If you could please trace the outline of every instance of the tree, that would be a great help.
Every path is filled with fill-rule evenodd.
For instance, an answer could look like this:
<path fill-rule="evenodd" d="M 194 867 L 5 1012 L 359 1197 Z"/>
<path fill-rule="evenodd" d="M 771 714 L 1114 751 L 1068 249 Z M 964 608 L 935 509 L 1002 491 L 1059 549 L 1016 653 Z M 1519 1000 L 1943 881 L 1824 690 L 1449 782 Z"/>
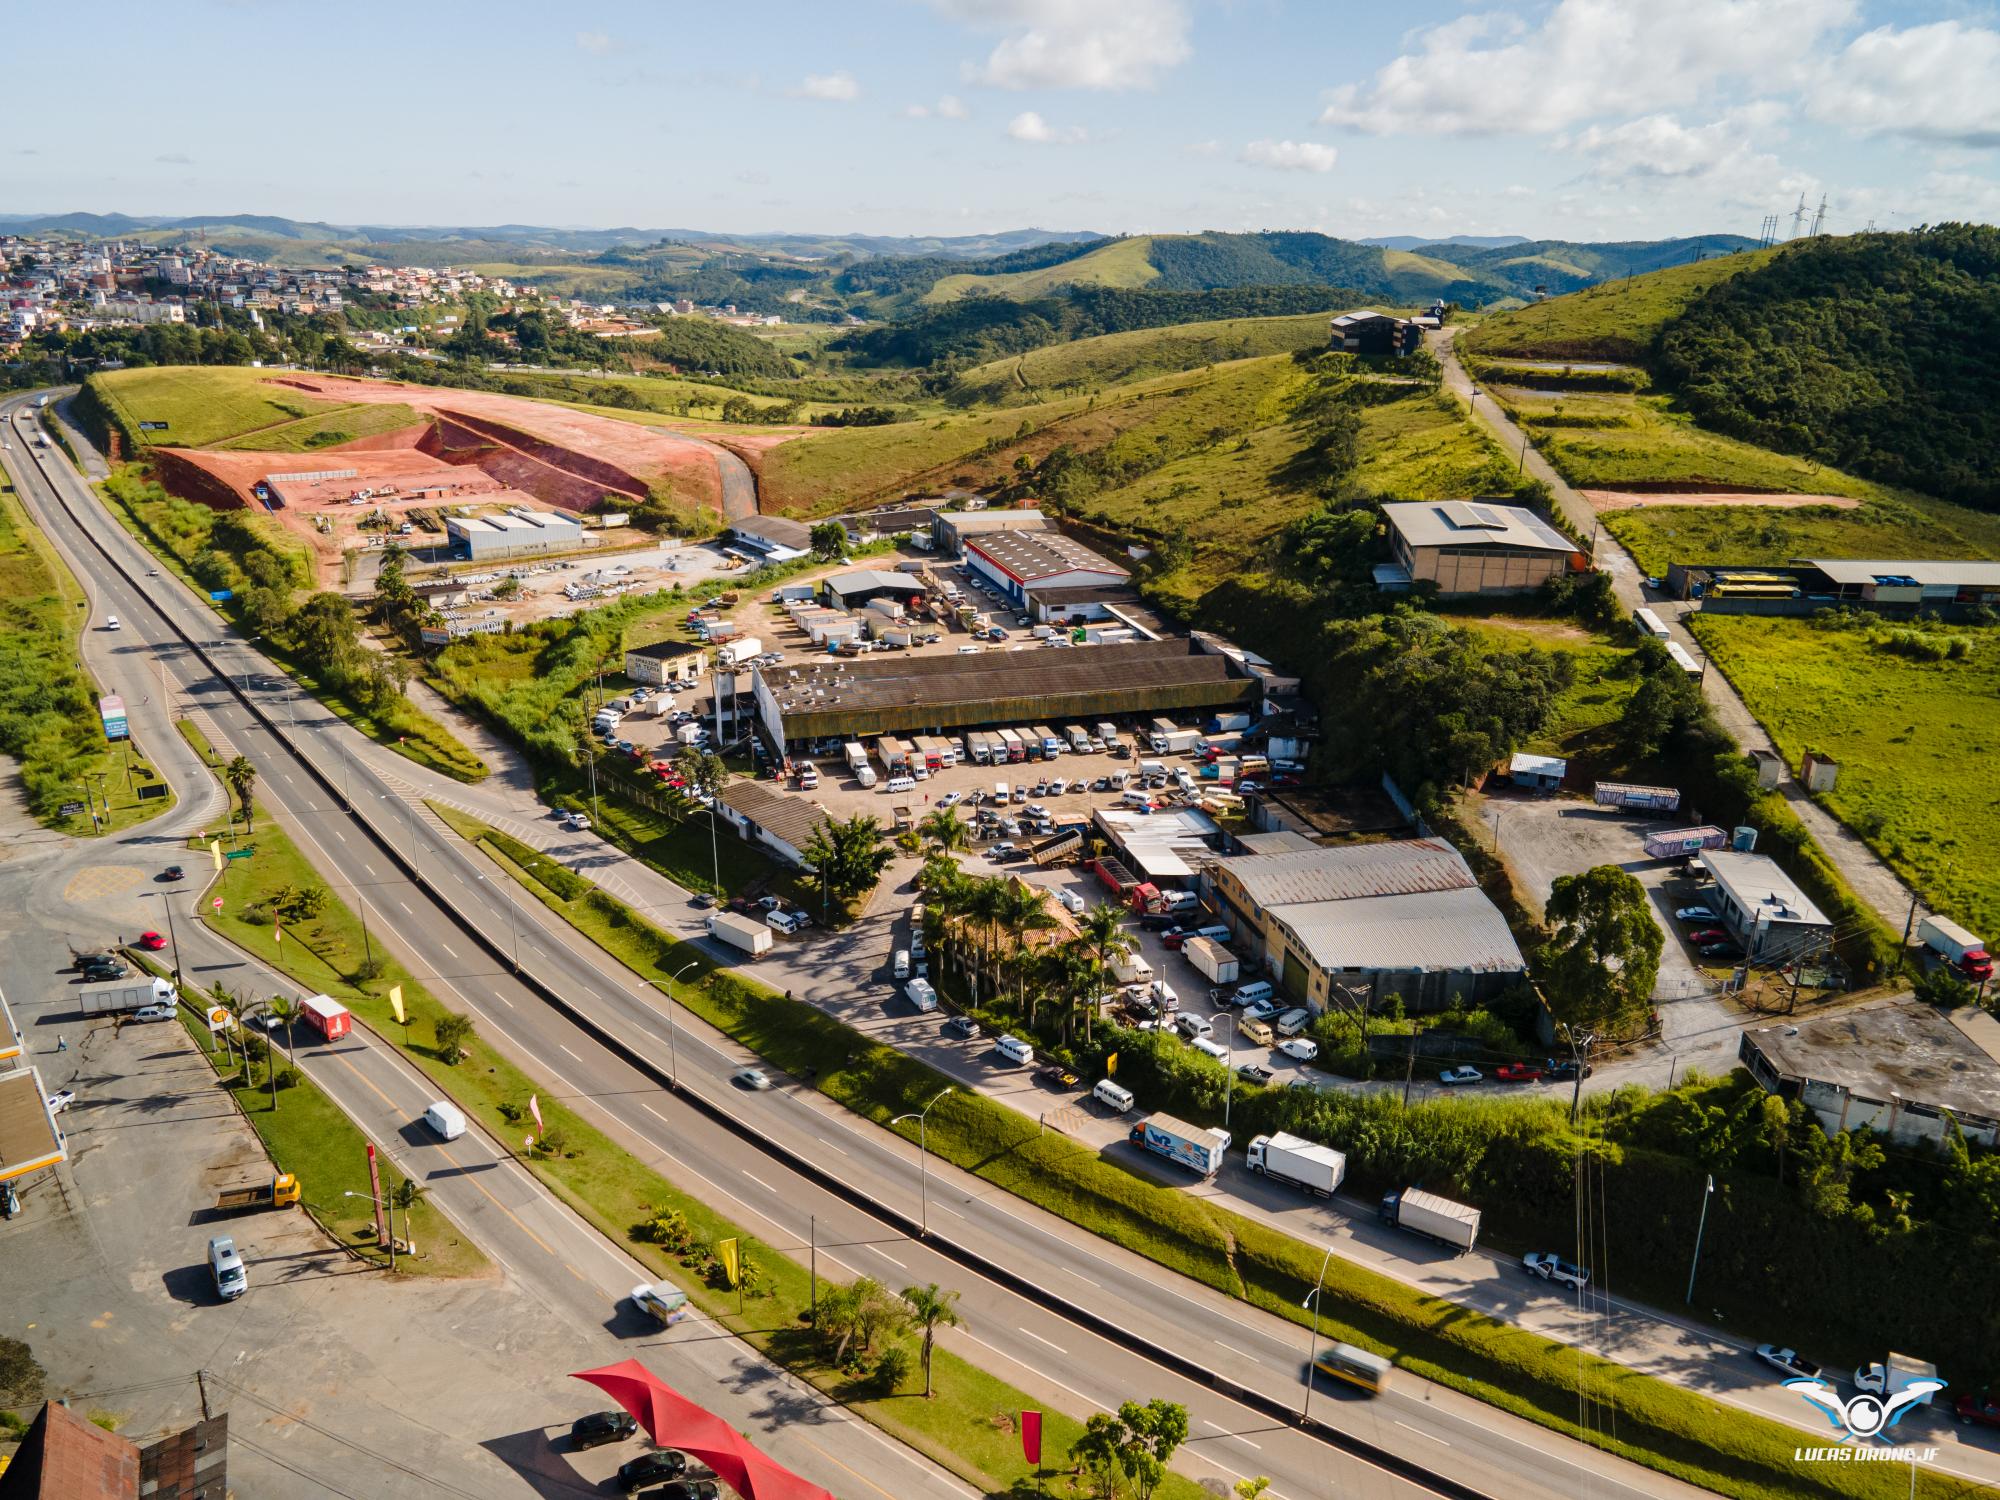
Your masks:
<path fill-rule="evenodd" d="M 1132 1484 L 1136 1500 L 1148 1500 L 1163 1479 L 1171 1456 L 1188 1437 L 1189 1423 L 1185 1406 L 1156 1398 L 1142 1406 L 1134 1401 L 1123 1402 L 1117 1417 L 1122 1430 L 1118 1451 L 1119 1467 Z"/>
<path fill-rule="evenodd" d="M 800 852 L 808 866 L 820 874 L 829 892 L 845 900 L 872 888 L 883 869 L 894 857 L 893 850 L 883 847 L 878 820 L 863 814 L 844 821 L 824 820 L 815 826 L 811 837 Z"/>
<path fill-rule="evenodd" d="M 815 524 L 810 530 L 810 544 L 815 556 L 828 559 L 840 559 L 848 556 L 848 534 L 841 522 L 831 520 Z"/>
<path fill-rule="evenodd" d="M 1648 639 L 1632 655 L 1630 663 L 1641 679 L 1621 715 L 1618 732 L 1620 746 L 1628 758 L 1636 760 L 1650 759 L 1675 740 L 1703 715 L 1704 704 L 1697 681 L 1675 662 L 1658 640 Z"/>
<path fill-rule="evenodd" d="M 245 821 L 245 831 L 249 831 L 253 816 L 253 793 L 257 772 L 247 757 L 239 754 L 226 765 L 222 775 L 239 801 Z"/>
<path fill-rule="evenodd" d="M 1258 1476 L 1253 1478 L 1239 1479 L 1233 1488 L 1237 1500 L 1259 1500 L 1272 1483 L 1268 1476 Z"/>
<path fill-rule="evenodd" d="M 472 1036 L 474 1028 L 472 1019 L 462 1014 L 442 1010 L 433 1022 L 437 1054 L 442 1061 L 453 1064 L 459 1061 L 462 1047 Z"/>
<path fill-rule="evenodd" d="M 1117 1416 L 1099 1411 L 1089 1417 L 1082 1435 L 1069 1447 L 1067 1456 L 1084 1480 L 1087 1494 L 1094 1500 L 1115 1500 L 1123 1428 Z"/>
<path fill-rule="evenodd" d="M 404 1217 L 404 1241 L 406 1246 L 414 1249 L 409 1223 L 409 1212 L 423 1196 L 424 1190 L 415 1180 L 405 1177 L 397 1183 L 391 1194 L 391 1202 L 393 1206 L 402 1210 Z"/>
<path fill-rule="evenodd" d="M 960 1294 L 957 1290 L 943 1291 L 935 1282 L 925 1286 L 906 1287 L 901 1295 L 908 1306 L 910 1318 L 922 1330 L 921 1359 L 924 1376 L 924 1393 L 927 1399 L 932 1396 L 932 1361 L 936 1328 L 941 1327 L 955 1327 L 960 1325 L 961 1319 L 956 1309 Z"/>
<path fill-rule="evenodd" d="M 917 832 L 943 852 L 948 854 L 967 848 L 971 839 L 968 825 L 957 814 L 956 809 L 940 807 L 933 810 L 918 821 Z"/>
<path fill-rule="evenodd" d="M 1079 939 L 1089 945 L 1101 975 L 1114 958 L 1129 954 L 1135 945 L 1132 935 L 1123 925 L 1125 913 L 1122 909 L 1109 903 L 1099 902 L 1081 915 L 1078 921 Z M 1093 1003 L 1086 1012 L 1086 1037 L 1091 1032 L 1097 1007 Z"/>
<path fill-rule="evenodd" d="M 1555 880 L 1545 915 L 1553 933 L 1538 954 L 1542 982 L 1556 1016 L 1574 1029 L 1623 1023 L 1646 1011 L 1657 974 L 1664 938 L 1642 883 L 1617 866 L 1606 865 Z"/>
<path fill-rule="evenodd" d="M 845 1287 L 831 1286 L 819 1296 L 816 1327 L 823 1337 L 833 1342 L 832 1362 L 837 1366 L 844 1366 L 852 1350 L 865 1360 L 880 1340 L 894 1336 L 907 1326 L 910 1314 L 904 1303 L 873 1278 L 863 1277 Z"/>

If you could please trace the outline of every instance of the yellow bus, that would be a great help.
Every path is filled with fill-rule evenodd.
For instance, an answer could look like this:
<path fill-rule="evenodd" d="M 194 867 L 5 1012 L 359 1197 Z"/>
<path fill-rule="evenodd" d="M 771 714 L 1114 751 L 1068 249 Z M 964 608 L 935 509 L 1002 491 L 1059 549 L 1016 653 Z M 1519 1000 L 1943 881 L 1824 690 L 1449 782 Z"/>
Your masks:
<path fill-rule="evenodd" d="M 1316 1357 L 1314 1363 L 1316 1371 L 1351 1384 L 1371 1394 L 1379 1393 L 1384 1387 L 1393 1366 L 1391 1360 L 1348 1344 L 1336 1342 L 1329 1345 Z"/>

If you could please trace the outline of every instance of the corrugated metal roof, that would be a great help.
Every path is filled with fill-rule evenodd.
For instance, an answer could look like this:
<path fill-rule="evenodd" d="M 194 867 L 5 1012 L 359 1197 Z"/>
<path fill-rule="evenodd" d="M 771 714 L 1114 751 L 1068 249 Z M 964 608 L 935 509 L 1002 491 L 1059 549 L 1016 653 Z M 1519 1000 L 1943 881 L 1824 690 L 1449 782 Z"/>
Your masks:
<path fill-rule="evenodd" d="M 1447 840 L 1433 838 L 1350 845 L 1286 853 L 1233 856 L 1218 863 L 1242 885 L 1247 897 L 1262 908 L 1477 887 L 1466 861 Z"/>
<path fill-rule="evenodd" d="M 1713 849 L 1702 852 L 1701 861 L 1743 909 L 1754 917 L 1767 911 L 1773 924 L 1831 926 L 1828 918 L 1771 856 L 1726 849 Z"/>
<path fill-rule="evenodd" d="M 1071 538 L 1050 530 L 1025 530 L 987 534 L 965 543 L 965 550 L 982 555 L 1017 579 L 1027 581 L 1079 571 L 1094 572 L 1116 581 L 1129 577 L 1127 570 Z"/>
<path fill-rule="evenodd" d="M 1321 847 L 1308 837 L 1290 828 L 1271 831 L 1239 834 L 1236 840 L 1246 853 L 1253 855 L 1270 855 L 1284 853 L 1316 853 Z"/>
<path fill-rule="evenodd" d="M 720 795 L 724 804 L 796 850 L 802 851 L 812 838 L 814 829 L 828 818 L 824 809 L 814 802 L 778 792 L 762 782 L 738 778 L 726 784 Z"/>
<path fill-rule="evenodd" d="M 1980 561 L 1955 561 L 1831 559 L 1806 559 L 1835 583 L 1846 585 L 1865 585 L 1889 578 L 1909 579 L 1920 585 L 2000 588 L 2000 562 Z"/>
<path fill-rule="evenodd" d="M 1310 903 L 1286 907 L 1271 913 L 1319 967 L 1332 971 L 1363 970 L 1492 973 L 1521 972 L 1525 963 L 1502 914 L 1475 885 L 1464 888 Z"/>
<path fill-rule="evenodd" d="M 1453 501 L 1437 502 L 1392 503 L 1382 506 L 1384 516 L 1411 548 L 1478 545 L 1534 552 L 1576 552 L 1576 545 L 1531 511 L 1518 507 L 1481 502 L 1476 505 Z"/>

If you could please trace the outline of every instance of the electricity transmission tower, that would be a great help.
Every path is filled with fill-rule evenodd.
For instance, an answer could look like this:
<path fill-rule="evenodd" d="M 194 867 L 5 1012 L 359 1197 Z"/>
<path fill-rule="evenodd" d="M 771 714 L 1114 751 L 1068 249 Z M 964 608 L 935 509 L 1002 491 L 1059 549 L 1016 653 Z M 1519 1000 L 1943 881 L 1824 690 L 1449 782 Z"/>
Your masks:
<path fill-rule="evenodd" d="M 1818 237 L 1824 230 L 1827 207 L 1827 201 L 1824 195 L 1812 219 L 1809 233 L 1810 237 Z"/>
<path fill-rule="evenodd" d="M 1792 228 L 1791 237 L 1795 238 L 1800 236 L 1803 232 L 1807 213 L 1806 198 L 1801 194 L 1796 208 L 1792 216 Z"/>

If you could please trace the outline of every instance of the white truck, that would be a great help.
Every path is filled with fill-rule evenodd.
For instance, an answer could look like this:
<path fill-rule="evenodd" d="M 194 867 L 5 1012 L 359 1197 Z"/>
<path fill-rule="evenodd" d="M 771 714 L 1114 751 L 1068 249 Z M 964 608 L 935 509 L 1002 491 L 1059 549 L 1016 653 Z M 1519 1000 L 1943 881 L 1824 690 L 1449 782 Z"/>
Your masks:
<path fill-rule="evenodd" d="M 1201 748 L 1205 742 L 1203 734 L 1199 730 L 1181 729 L 1167 735 L 1155 737 L 1151 746 L 1157 754 L 1186 754 Z"/>
<path fill-rule="evenodd" d="M 1149 983 L 1154 979 L 1154 972 L 1144 957 L 1135 950 L 1124 953 L 1115 952 L 1110 955 L 1109 966 L 1113 975 L 1119 983 L 1127 985 Z"/>
<path fill-rule="evenodd" d="M 720 647 L 717 653 L 717 662 L 719 667 L 726 670 L 732 670 L 764 652 L 761 641 L 755 637 L 743 637 L 728 642 Z"/>
<path fill-rule="evenodd" d="M 706 916 L 705 923 L 710 935 L 752 956 L 762 955 L 770 950 L 774 941 L 771 930 L 764 922 L 727 912 L 716 912 Z"/>
<path fill-rule="evenodd" d="M 158 1004 L 173 1005 L 177 1002 L 173 985 L 164 978 L 142 978 L 136 977 L 81 986 L 76 992 L 79 1010 L 86 1016 L 130 1013 L 146 1006 Z"/>
<path fill-rule="evenodd" d="M 844 744 L 844 755 L 850 771 L 858 776 L 859 772 L 869 764 L 869 756 L 865 745 L 857 741 Z"/>
<path fill-rule="evenodd" d="M 1254 1137 L 1248 1146 L 1247 1163 L 1249 1169 L 1323 1197 L 1330 1197 L 1344 1180 L 1345 1158 L 1340 1151 L 1285 1133 Z"/>
<path fill-rule="evenodd" d="M 1481 1217 L 1480 1210 L 1413 1187 L 1386 1193 L 1381 1200 L 1379 1216 L 1383 1222 L 1432 1239 L 1461 1253 L 1469 1251 L 1476 1241 Z"/>
<path fill-rule="evenodd" d="M 1236 956 L 1218 943 L 1204 937 L 1189 937 L 1183 945 L 1182 952 L 1195 969 L 1216 985 L 1235 984 L 1239 977 L 1241 964 Z"/>
<path fill-rule="evenodd" d="M 1918 936 L 1923 946 L 1939 954 L 1966 978 L 1976 984 L 1992 977 L 1992 962 L 1983 940 L 1960 925 L 1943 917 L 1927 916 L 1919 923 Z"/>
<path fill-rule="evenodd" d="M 1915 1388 L 1922 1388 L 1921 1404 L 1928 1405 L 1932 1394 L 1945 1384 L 1938 1379 L 1936 1365 L 1891 1351 L 1883 1363 L 1871 1363 L 1855 1370 L 1853 1379 L 1857 1390 L 1880 1397 L 1885 1401 Z"/>
<path fill-rule="evenodd" d="M 1165 1114 L 1156 1114 L 1130 1127 L 1129 1138 L 1131 1143 L 1195 1171 L 1205 1178 L 1213 1178 L 1221 1168 L 1231 1137 L 1228 1131 L 1195 1127 Z"/>

